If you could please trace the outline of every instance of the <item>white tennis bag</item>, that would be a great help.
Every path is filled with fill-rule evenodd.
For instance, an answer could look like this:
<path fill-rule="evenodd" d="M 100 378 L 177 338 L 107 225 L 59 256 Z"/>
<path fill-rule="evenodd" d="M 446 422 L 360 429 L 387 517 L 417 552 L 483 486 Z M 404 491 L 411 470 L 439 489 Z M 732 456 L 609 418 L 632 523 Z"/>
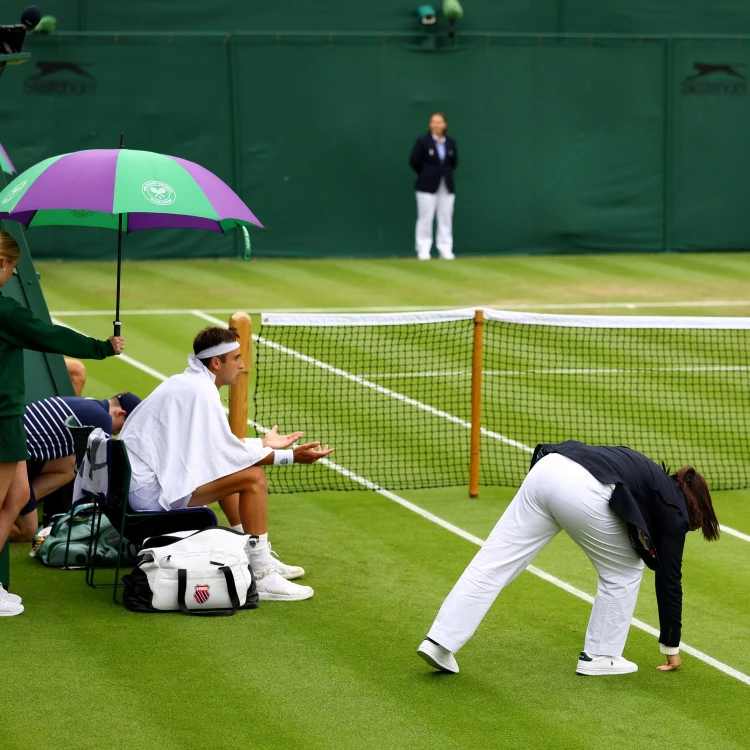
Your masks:
<path fill-rule="evenodd" d="M 239 609 L 249 609 L 259 606 L 255 582 L 249 563 L 249 536 L 227 528 L 211 527 L 198 531 L 184 531 L 146 539 L 140 552 L 138 567 L 124 579 L 125 589 L 123 597 L 126 607 L 134 611 L 147 612 L 181 611 L 186 614 L 233 614 Z"/>

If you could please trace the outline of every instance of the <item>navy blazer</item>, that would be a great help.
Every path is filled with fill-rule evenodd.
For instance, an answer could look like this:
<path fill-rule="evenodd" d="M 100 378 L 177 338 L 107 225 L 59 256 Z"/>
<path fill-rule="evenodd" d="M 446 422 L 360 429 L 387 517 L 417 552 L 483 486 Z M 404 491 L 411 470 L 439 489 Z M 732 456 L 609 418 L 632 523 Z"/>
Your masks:
<path fill-rule="evenodd" d="M 436 145 L 431 133 L 430 132 L 418 138 L 412 150 L 409 162 L 410 166 L 418 175 L 415 185 L 417 192 L 436 193 L 439 187 L 441 178 L 445 179 L 446 187 L 451 194 L 455 193 L 455 185 L 453 171 L 457 166 L 457 149 L 455 139 L 446 135 L 446 155 L 445 162 L 441 164 Z"/>
<path fill-rule="evenodd" d="M 631 544 L 647 566 L 655 571 L 655 584 L 660 623 L 660 643 L 666 646 L 678 646 L 680 642 L 682 603 L 681 568 L 686 534 L 691 529 L 685 498 L 677 482 L 658 465 L 642 454 L 623 446 L 613 447 L 590 446 L 573 440 L 557 444 L 542 444 L 537 446 L 531 465 L 548 453 L 559 453 L 581 465 L 602 483 L 616 485 L 609 503 L 612 509 L 627 525 Z"/>

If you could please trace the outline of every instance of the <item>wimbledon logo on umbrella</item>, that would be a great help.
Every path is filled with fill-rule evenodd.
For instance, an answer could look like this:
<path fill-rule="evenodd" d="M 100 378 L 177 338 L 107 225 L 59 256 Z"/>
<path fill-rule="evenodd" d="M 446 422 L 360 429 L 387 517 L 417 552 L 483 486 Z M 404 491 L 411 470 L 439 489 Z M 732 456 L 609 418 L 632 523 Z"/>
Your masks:
<path fill-rule="evenodd" d="M 10 192 L 2 199 L 2 204 L 4 205 L 11 201 L 15 195 L 21 191 L 29 182 L 25 180 L 14 186 Z"/>
<path fill-rule="evenodd" d="M 164 182 L 160 181 L 146 181 L 142 187 L 142 192 L 145 198 L 154 204 L 164 206 L 172 204 L 176 199 L 176 192 L 171 186 Z"/>

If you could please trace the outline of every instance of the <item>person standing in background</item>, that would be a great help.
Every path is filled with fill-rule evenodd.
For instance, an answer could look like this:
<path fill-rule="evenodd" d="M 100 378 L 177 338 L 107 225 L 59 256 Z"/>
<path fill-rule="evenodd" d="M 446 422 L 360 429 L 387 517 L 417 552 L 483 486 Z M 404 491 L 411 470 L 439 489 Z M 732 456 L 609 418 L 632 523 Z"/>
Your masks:
<path fill-rule="evenodd" d="M 435 112 L 430 117 L 429 132 L 417 139 L 410 157 L 410 165 L 418 176 L 416 182 L 417 217 L 415 235 L 415 249 L 419 260 L 430 260 L 433 241 L 433 223 L 437 213 L 437 236 L 436 245 L 440 257 L 447 260 L 454 260 L 452 226 L 455 195 L 455 186 L 453 172 L 457 166 L 457 152 L 456 141 L 448 135 L 447 119 L 443 113 Z"/>

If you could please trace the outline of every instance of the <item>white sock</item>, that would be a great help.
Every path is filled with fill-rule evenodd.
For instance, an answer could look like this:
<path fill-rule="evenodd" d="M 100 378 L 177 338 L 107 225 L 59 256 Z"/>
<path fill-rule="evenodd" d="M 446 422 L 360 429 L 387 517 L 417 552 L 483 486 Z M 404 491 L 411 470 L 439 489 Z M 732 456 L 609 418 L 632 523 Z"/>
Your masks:
<path fill-rule="evenodd" d="M 236 525 L 231 526 L 232 530 L 236 531 L 240 533 L 244 533 L 244 529 L 241 523 Z"/>
<path fill-rule="evenodd" d="M 249 557 L 251 567 L 254 571 L 268 566 L 273 562 L 268 541 L 268 533 L 256 536 L 250 535 L 250 544 L 251 550 Z"/>

